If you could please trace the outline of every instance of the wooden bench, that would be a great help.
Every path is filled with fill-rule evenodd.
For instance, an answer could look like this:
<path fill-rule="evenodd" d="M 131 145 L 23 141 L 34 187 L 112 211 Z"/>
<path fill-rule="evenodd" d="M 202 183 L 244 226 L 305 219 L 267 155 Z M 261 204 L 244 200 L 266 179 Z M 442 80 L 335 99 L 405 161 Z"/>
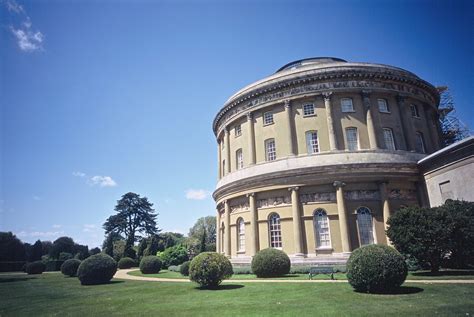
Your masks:
<path fill-rule="evenodd" d="M 321 266 L 319 267 L 311 267 L 310 270 L 309 275 L 309 279 L 312 280 L 313 275 L 324 274 L 330 275 L 332 281 L 333 279 L 334 281 L 334 272 L 333 267 L 325 266 Z"/>

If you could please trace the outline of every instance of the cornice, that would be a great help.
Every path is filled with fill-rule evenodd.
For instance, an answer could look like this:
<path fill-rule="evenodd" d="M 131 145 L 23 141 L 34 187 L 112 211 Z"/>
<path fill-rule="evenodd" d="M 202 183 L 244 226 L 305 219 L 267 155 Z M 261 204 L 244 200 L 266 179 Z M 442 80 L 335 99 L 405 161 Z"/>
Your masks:
<path fill-rule="evenodd" d="M 435 106 L 439 103 L 439 94 L 434 86 L 411 73 L 402 69 L 385 65 L 357 63 L 343 63 L 321 68 L 297 70 L 289 72 L 278 73 L 248 86 L 236 93 L 226 102 L 213 121 L 213 129 L 216 136 L 222 128 L 219 123 L 223 117 L 227 115 L 226 119 L 244 111 L 248 112 L 250 108 L 255 108 L 267 99 L 273 102 L 281 99 L 285 99 L 298 94 L 294 89 L 301 86 L 306 86 L 307 93 L 321 94 L 333 91 L 355 88 L 363 88 L 378 89 L 369 85 L 364 85 L 363 81 L 368 80 L 381 83 L 386 82 L 396 82 L 401 84 L 396 87 L 392 84 L 387 83 L 385 89 L 383 84 L 378 88 L 389 90 L 407 95 L 413 95 Z M 330 84 L 337 80 L 343 80 L 339 87 Z M 343 82 L 351 81 L 359 81 L 360 85 L 352 83 L 345 86 Z M 308 85 L 320 82 L 322 85 L 314 87 Z M 231 116 L 227 114 L 236 107 L 238 111 L 233 112 Z M 327 87 L 323 86 L 326 80 Z"/>

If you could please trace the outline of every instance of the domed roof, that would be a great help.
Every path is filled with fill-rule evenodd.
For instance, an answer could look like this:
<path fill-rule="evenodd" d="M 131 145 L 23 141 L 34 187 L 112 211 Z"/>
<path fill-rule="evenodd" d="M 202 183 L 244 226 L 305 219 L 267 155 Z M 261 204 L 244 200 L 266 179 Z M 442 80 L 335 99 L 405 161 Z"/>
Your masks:
<path fill-rule="evenodd" d="M 303 67 L 304 66 L 310 65 L 314 65 L 315 66 L 319 64 L 340 63 L 347 63 L 347 61 L 339 58 L 329 57 L 314 57 L 310 58 L 307 58 L 291 62 L 285 65 L 279 69 L 274 73 L 277 73 L 286 70 L 291 70 Z"/>

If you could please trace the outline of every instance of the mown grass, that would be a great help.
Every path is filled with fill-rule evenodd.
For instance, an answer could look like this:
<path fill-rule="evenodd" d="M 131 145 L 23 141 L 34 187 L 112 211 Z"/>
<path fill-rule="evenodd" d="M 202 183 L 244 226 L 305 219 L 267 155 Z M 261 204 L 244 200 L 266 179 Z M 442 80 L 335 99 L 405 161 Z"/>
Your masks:
<path fill-rule="evenodd" d="M 349 284 L 343 283 L 318 284 L 312 283 L 292 284 L 284 283 L 246 283 L 242 281 L 228 282 L 216 290 L 202 290 L 192 283 L 155 282 L 114 280 L 109 284 L 93 286 L 81 286 L 77 278 L 67 278 L 55 272 L 36 276 L 20 275 L 0 275 L 0 316 L 34 316 L 57 315 L 90 316 L 131 315 L 174 316 L 347 316 L 385 315 L 390 316 L 474 315 L 474 285 L 442 284 L 420 285 L 406 284 L 397 295 L 373 295 L 354 292 Z"/>
<path fill-rule="evenodd" d="M 438 275 L 432 275 L 430 271 L 409 272 L 407 279 L 412 280 L 444 280 L 453 279 L 457 280 L 466 279 L 474 279 L 474 271 L 468 270 L 444 270 Z M 138 270 L 129 272 L 130 275 L 139 276 L 154 277 L 176 279 L 189 279 L 183 276 L 178 272 L 163 270 L 156 274 L 143 274 Z M 308 274 L 289 274 L 285 276 L 276 278 L 268 278 L 274 280 L 288 279 L 301 280 L 308 280 Z M 229 279 L 234 280 L 259 279 L 265 280 L 263 278 L 258 278 L 253 274 L 235 274 Z M 322 274 L 313 276 L 313 280 L 329 280 L 330 276 L 326 274 Z M 333 277 L 337 280 L 347 280 L 346 274 L 342 273 L 335 273 Z"/>

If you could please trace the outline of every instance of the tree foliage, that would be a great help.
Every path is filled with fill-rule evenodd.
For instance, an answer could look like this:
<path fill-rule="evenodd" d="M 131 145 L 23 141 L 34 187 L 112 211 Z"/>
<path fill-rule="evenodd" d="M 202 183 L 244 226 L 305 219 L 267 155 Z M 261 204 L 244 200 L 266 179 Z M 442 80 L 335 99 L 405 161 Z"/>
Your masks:
<path fill-rule="evenodd" d="M 137 194 L 129 192 L 123 195 L 121 199 L 117 203 L 115 210 L 117 214 L 110 216 L 106 221 L 103 226 L 107 235 L 108 233 L 114 232 L 124 236 L 126 240 L 125 254 L 127 254 L 132 248 L 138 237 L 138 235 L 150 235 L 158 232 L 156 221 L 157 214 L 154 213 L 153 204 L 149 202 L 146 197 L 141 197 Z"/>
<path fill-rule="evenodd" d="M 25 258 L 25 248 L 23 243 L 11 232 L 0 232 L 0 261 L 23 261 Z"/>
<path fill-rule="evenodd" d="M 216 251 L 216 216 L 206 216 L 198 219 L 194 225 L 190 230 L 188 236 L 187 244 L 192 254 L 197 254 L 201 252 L 208 251 Z"/>
<path fill-rule="evenodd" d="M 110 232 L 106 237 L 103 243 L 102 248 L 104 253 L 112 257 L 113 257 L 114 253 L 114 242 L 121 240 L 123 240 L 123 238 L 119 233 L 115 232 Z"/>

